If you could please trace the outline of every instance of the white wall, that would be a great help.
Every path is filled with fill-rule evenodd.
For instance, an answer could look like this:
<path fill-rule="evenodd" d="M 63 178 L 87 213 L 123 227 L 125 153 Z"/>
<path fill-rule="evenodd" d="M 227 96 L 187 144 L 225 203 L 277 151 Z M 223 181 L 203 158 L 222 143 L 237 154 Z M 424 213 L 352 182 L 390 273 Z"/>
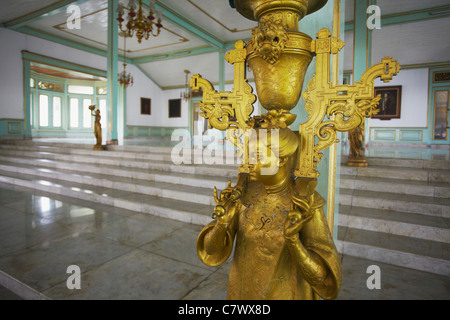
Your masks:
<path fill-rule="evenodd" d="M 24 119 L 23 86 L 23 65 L 21 51 L 25 50 L 42 55 L 102 70 L 106 70 L 107 66 L 107 58 L 99 55 L 93 54 L 32 36 L 27 35 L 8 29 L 0 28 L 0 42 L 3 44 L 0 48 L 0 118 Z M 127 68 L 133 75 L 135 82 L 134 86 L 129 88 L 127 94 L 127 124 L 133 125 L 152 126 L 161 126 L 161 121 L 163 118 L 163 112 L 160 107 L 166 104 L 163 100 L 162 90 L 158 87 L 136 67 L 128 64 Z M 152 99 L 152 116 L 148 116 L 140 115 L 140 97 L 148 97 Z M 119 71 L 123 70 L 121 61 L 119 65 Z"/>
<path fill-rule="evenodd" d="M 397 76 L 394 77 L 392 81 L 385 83 L 378 79 L 375 82 L 375 86 L 391 86 L 402 85 L 401 118 L 399 119 L 392 119 L 388 121 L 385 121 L 377 119 L 369 119 L 369 127 L 415 127 L 427 127 L 428 105 L 428 69 L 410 69 L 406 70 L 400 70 Z"/>
<path fill-rule="evenodd" d="M 45 40 L 0 27 L 0 56 L 0 118 L 24 119 L 23 86 L 23 64 L 21 51 L 24 50 L 50 57 L 71 62 L 98 69 L 106 70 L 106 58 Z"/>
<path fill-rule="evenodd" d="M 0 118 L 24 119 L 23 87 L 23 65 L 20 51 L 25 48 L 25 38 L 16 32 L 10 31 L 0 27 L 0 43 L 3 43 L 0 47 Z"/>
<path fill-rule="evenodd" d="M 135 126 L 160 126 L 161 120 L 163 114 L 161 107 L 163 104 L 162 90 L 152 81 L 146 76 L 134 65 L 128 65 L 126 70 L 133 75 L 134 81 L 134 85 L 127 88 L 126 120 L 128 125 Z M 141 98 L 151 98 L 151 115 L 142 115 L 140 108 Z M 122 67 L 120 67 L 119 71 L 122 71 Z"/>

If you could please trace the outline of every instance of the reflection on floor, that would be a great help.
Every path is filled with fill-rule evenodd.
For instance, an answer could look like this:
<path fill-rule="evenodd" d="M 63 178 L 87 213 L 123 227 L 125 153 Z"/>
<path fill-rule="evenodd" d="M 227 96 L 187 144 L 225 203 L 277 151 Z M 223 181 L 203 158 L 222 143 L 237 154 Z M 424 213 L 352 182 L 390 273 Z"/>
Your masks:
<path fill-rule="evenodd" d="M 202 227 L 116 208 L 48 194 L 10 185 L 0 184 L 0 269 L 2 273 L 0 284 L 9 288 L 29 299 L 167 299 L 174 300 L 183 299 L 192 300 L 225 299 L 229 262 L 218 268 L 205 267 L 196 256 L 195 242 Z M 449 299 L 449 277 L 394 266 L 348 256 L 342 256 L 343 272 L 343 285 L 338 299 Z M 366 284 L 368 277 L 367 268 L 374 264 L 381 268 L 381 290 L 369 290 Z M 79 266 L 81 273 L 81 290 L 70 290 L 67 286 L 68 277 L 67 268 L 72 265 Z M 7 299 L 17 298 L 6 293 L 0 296 Z M 5 274 L 20 281 L 9 281 Z"/>

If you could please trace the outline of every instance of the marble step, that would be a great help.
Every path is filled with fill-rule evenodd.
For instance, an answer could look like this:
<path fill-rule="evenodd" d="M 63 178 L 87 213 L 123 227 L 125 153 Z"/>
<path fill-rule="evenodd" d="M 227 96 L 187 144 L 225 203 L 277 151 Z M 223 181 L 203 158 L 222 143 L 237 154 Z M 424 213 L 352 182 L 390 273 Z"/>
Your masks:
<path fill-rule="evenodd" d="M 450 244 L 415 238 L 387 233 L 364 230 L 340 226 L 338 229 L 338 238 L 337 245 L 338 251 L 342 254 L 371 260 L 375 261 L 442 275 L 450 276 Z"/>
<path fill-rule="evenodd" d="M 0 170 L 0 182 L 6 183 L 68 197 L 111 206 L 127 210 L 148 214 L 179 221 L 199 225 L 205 225 L 211 221 L 211 215 L 213 211 L 213 207 L 208 205 L 179 200 L 170 199 L 151 195 L 102 187 L 55 179 L 47 179 L 40 176 L 3 171 Z"/>
<path fill-rule="evenodd" d="M 234 183 L 238 180 L 236 176 L 228 178 L 224 177 L 208 175 L 177 172 L 164 171 L 135 168 L 132 169 L 114 166 L 102 165 L 79 164 L 71 162 L 40 159 L 4 157 L 0 155 L 0 163 L 9 166 L 7 170 L 11 170 L 20 172 L 20 168 L 15 169 L 10 167 L 19 165 L 23 167 L 38 167 L 40 172 L 44 172 L 50 170 L 65 170 L 77 175 L 84 176 L 95 175 L 103 175 L 102 180 L 106 177 L 114 177 L 118 179 L 132 179 L 176 184 L 213 189 L 215 186 L 221 190 L 225 188 L 229 179 Z"/>
<path fill-rule="evenodd" d="M 128 147 L 124 149 L 118 149 L 115 151 L 108 146 L 108 151 L 95 151 L 91 149 L 81 148 L 73 148 L 67 145 L 63 147 L 35 145 L 24 145 L 0 144 L 0 151 L 5 153 L 14 154 L 14 151 L 21 152 L 28 152 L 33 155 L 37 152 L 42 152 L 46 154 L 81 155 L 79 156 L 105 157 L 114 159 L 131 160 L 168 162 L 173 163 L 172 158 L 172 149 L 168 148 L 161 148 L 149 149 L 144 147 L 136 148 L 132 150 L 128 150 Z M 191 149 L 190 151 L 189 164 L 197 164 L 199 159 L 201 158 L 202 164 L 215 164 L 236 167 L 237 165 L 237 156 L 232 152 L 227 155 L 222 152 L 222 156 L 201 151 L 201 157 L 197 157 L 198 151 Z M 18 153 L 16 154 L 20 155 L 23 153 Z M 178 154 L 173 155 L 177 156 Z"/>
<path fill-rule="evenodd" d="M 338 225 L 342 227 L 349 227 L 355 229 L 387 233 L 402 236 L 445 243 L 450 244 L 450 218 L 427 216 L 422 214 L 418 214 L 396 211 L 391 211 L 372 208 L 355 207 L 339 205 Z"/>
<path fill-rule="evenodd" d="M 85 185 L 127 191 L 165 198 L 210 205 L 215 205 L 212 188 L 198 187 L 186 184 L 175 183 L 129 178 L 117 176 L 82 172 L 71 170 L 61 170 L 63 169 L 53 170 L 34 166 L 14 163 L 0 162 L 0 170 L 7 172 L 18 173 L 24 175 L 29 175 L 45 179 L 60 180 L 74 182 Z M 221 181 L 222 189 L 226 187 L 225 182 Z M 200 184 L 204 181 L 200 181 Z"/>
<path fill-rule="evenodd" d="M 450 161 L 442 160 L 432 160 L 400 159 L 382 158 L 372 157 L 368 159 L 369 163 L 369 166 L 386 167 L 396 167 L 407 168 L 428 169 L 441 169 L 450 170 Z"/>
<path fill-rule="evenodd" d="M 340 188 L 339 203 L 343 205 L 368 208 L 397 211 L 420 214 L 439 217 L 450 218 L 450 199 L 446 198 L 442 198 L 422 196 L 384 192 L 376 192 L 364 190 L 357 190 Z"/>
<path fill-rule="evenodd" d="M 373 178 L 387 178 L 417 181 L 450 183 L 450 169 L 421 168 L 398 167 L 394 166 L 389 167 L 381 166 L 357 167 L 350 167 L 342 165 L 340 169 L 340 175 Z"/>
<path fill-rule="evenodd" d="M 206 175 L 226 177 L 237 177 L 237 166 L 223 165 L 198 165 L 194 164 L 190 165 L 182 164 L 178 165 L 168 161 L 155 161 L 135 160 L 111 158 L 105 155 L 104 157 L 96 156 L 97 157 L 78 155 L 70 155 L 40 152 L 33 152 L 17 151 L 3 150 L 0 156 L 0 160 L 17 159 L 32 160 L 41 162 L 50 160 L 57 161 L 62 161 L 68 163 L 72 163 L 76 166 L 92 165 L 105 166 L 114 166 L 118 168 L 126 168 L 130 170 L 139 169 L 153 170 L 169 172 Z"/>
<path fill-rule="evenodd" d="M 13 151 L 40 152 L 71 155 L 78 155 L 98 157 L 102 157 L 119 158 L 137 160 L 146 160 L 167 161 L 171 161 L 171 157 L 170 153 L 154 152 L 151 153 L 147 152 L 142 152 L 110 151 L 96 151 L 89 149 L 81 148 L 59 147 L 51 146 L 29 145 L 10 145 L 0 144 L 0 152 Z"/>
<path fill-rule="evenodd" d="M 340 188 L 372 191 L 377 192 L 387 192 L 423 196 L 445 198 L 450 198 L 450 183 L 420 181 L 400 179 L 383 178 L 359 176 L 340 175 Z"/>

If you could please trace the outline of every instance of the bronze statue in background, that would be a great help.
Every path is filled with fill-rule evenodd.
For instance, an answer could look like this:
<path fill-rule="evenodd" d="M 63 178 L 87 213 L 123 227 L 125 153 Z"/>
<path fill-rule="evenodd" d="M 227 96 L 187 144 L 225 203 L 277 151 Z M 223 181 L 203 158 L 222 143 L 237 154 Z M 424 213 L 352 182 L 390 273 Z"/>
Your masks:
<path fill-rule="evenodd" d="M 96 143 L 93 148 L 93 150 L 104 150 L 103 146 L 102 145 L 102 135 L 101 118 L 100 111 L 99 109 L 95 110 L 95 105 L 92 105 L 88 107 L 91 111 L 91 116 L 95 117 L 94 128 L 94 134 L 96 139 Z"/>
<path fill-rule="evenodd" d="M 299 20 L 324 6 L 328 0 L 234 0 L 235 7 L 244 17 L 258 21 L 260 25 L 252 30 L 253 38 L 246 44 L 240 39 L 224 59 L 234 65 L 234 87 L 232 91 L 217 92 L 209 81 L 196 74 L 189 80 L 193 91 L 203 90 L 203 98 L 200 107 L 211 128 L 227 131 L 227 139 L 236 146 L 240 162 L 238 181 L 234 188 L 230 183 L 220 194 L 214 189 L 216 205 L 213 214 L 213 221 L 204 228 L 197 239 L 197 254 L 207 266 L 218 266 L 226 261 L 235 247 L 228 283 L 228 299 L 332 299 L 337 296 L 341 285 L 341 268 L 339 256 L 332 236 L 334 222 L 325 217 L 323 208 L 327 201 L 315 190 L 318 176 L 317 166 L 323 155 L 321 151 L 338 142 L 336 131 L 346 132 L 359 126 L 366 117 L 370 117 L 378 105 L 379 97 L 374 98 L 374 79 L 379 77 L 386 82 L 399 72 L 400 66 L 392 58 L 386 58 L 366 71 L 355 85 L 340 85 L 330 81 L 330 55 L 337 55 L 345 44 L 327 29 L 320 30 L 315 40 L 298 30 Z M 314 55 L 316 58 L 316 73 L 309 82 L 303 96 L 308 117 L 299 127 L 299 135 L 289 129 L 297 116 L 289 112 L 298 104 L 302 90 L 305 73 Z M 253 71 L 259 101 L 267 112 L 260 116 L 252 116 L 255 96 L 245 78 L 246 62 Z"/>
<path fill-rule="evenodd" d="M 347 166 L 366 167 L 369 165 L 365 157 L 364 138 L 364 124 L 363 124 L 354 129 L 348 132 L 348 138 L 350 146 L 350 152 L 348 157 Z"/>

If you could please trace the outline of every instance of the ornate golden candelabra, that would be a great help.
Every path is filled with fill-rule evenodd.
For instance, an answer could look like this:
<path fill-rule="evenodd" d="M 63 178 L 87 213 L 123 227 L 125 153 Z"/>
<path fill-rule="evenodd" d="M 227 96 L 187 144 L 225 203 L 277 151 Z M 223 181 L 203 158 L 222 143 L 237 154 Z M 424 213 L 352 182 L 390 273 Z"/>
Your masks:
<path fill-rule="evenodd" d="M 95 110 L 95 105 L 90 105 L 89 108 L 90 111 L 92 116 L 95 117 L 94 128 L 94 134 L 96 138 L 96 143 L 93 148 L 93 150 L 104 150 L 103 146 L 102 145 L 102 137 L 101 118 L 100 111 L 99 109 Z"/>
<path fill-rule="evenodd" d="M 327 29 L 320 30 L 315 40 L 298 30 L 298 23 L 305 15 L 320 9 L 327 0 L 234 0 L 235 7 L 244 17 L 258 21 L 260 25 L 252 30 L 253 38 L 246 44 L 242 41 L 236 42 L 235 48 L 224 58 L 234 66 L 234 89 L 230 92 L 217 92 L 209 82 L 196 73 L 189 81 L 193 90 L 203 89 L 203 101 L 199 104 L 203 115 L 209 122 L 209 126 L 221 130 L 227 130 L 227 137 L 237 148 L 241 162 L 237 186 L 229 186 L 219 194 L 215 188 L 214 194 L 217 205 L 213 214 L 213 221 L 202 230 L 197 241 L 197 254 L 206 265 L 217 266 L 228 260 L 235 242 L 235 251 L 229 275 L 228 299 L 334 299 L 339 292 L 341 281 L 340 260 L 323 209 L 326 202 L 315 190 L 319 174 L 317 166 L 322 157 L 322 151 L 337 142 L 337 131 L 348 131 L 359 126 L 365 117 L 369 117 L 377 106 L 380 97 L 374 97 L 374 80 L 378 77 L 387 82 L 400 70 L 399 64 L 389 57 L 367 70 L 355 85 L 339 85 L 330 79 L 330 55 L 337 55 L 345 44 Z M 299 128 L 299 136 L 289 128 L 297 116 L 289 112 L 299 103 L 306 69 L 316 55 L 316 72 L 303 95 L 308 118 Z M 245 77 L 246 62 L 254 73 L 259 101 L 268 113 L 252 117 L 255 96 Z"/>

